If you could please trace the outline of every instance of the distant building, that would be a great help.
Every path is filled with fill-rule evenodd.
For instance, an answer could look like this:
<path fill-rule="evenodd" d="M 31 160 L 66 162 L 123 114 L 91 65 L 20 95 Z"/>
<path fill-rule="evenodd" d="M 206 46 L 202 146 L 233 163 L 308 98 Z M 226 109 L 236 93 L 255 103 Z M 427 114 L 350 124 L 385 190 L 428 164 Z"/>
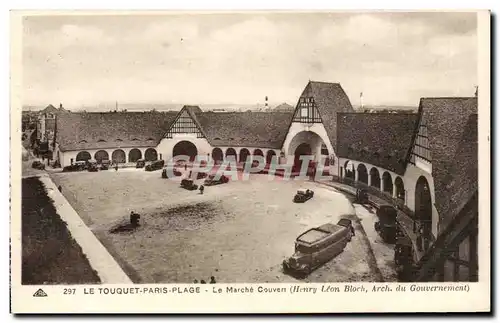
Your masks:
<path fill-rule="evenodd" d="M 289 111 L 293 111 L 294 109 L 294 107 L 286 103 L 282 103 L 274 108 L 273 111 L 280 111 L 284 112 Z"/>

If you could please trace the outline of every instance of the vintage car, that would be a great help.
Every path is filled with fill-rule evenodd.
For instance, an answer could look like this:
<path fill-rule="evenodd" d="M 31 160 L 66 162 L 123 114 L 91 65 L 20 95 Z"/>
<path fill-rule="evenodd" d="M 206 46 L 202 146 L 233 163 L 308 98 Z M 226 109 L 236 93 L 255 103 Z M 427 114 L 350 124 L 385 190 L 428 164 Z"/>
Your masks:
<path fill-rule="evenodd" d="M 110 160 L 102 160 L 100 165 L 100 169 L 103 170 L 108 170 L 110 166 L 111 163 Z"/>
<path fill-rule="evenodd" d="M 145 171 L 155 171 L 163 168 L 165 163 L 165 161 L 163 160 L 156 160 L 145 166 Z"/>
<path fill-rule="evenodd" d="M 374 224 L 375 229 L 385 242 L 392 244 L 396 242 L 397 232 L 398 228 L 397 227 L 397 210 L 393 206 L 389 205 L 383 205 L 378 208 L 377 213 L 378 221 Z"/>
<path fill-rule="evenodd" d="M 196 190 L 198 189 L 198 185 L 194 184 L 194 183 L 192 179 L 185 179 L 181 180 L 181 187 L 188 190 Z"/>
<path fill-rule="evenodd" d="M 302 189 L 298 190 L 293 200 L 296 203 L 303 203 L 310 199 L 314 196 L 314 192 L 312 190 L 306 189 Z"/>
<path fill-rule="evenodd" d="M 98 167 L 97 162 L 94 160 L 89 160 L 86 167 L 89 172 L 97 172 L 99 170 Z"/>
<path fill-rule="evenodd" d="M 87 167 L 87 162 L 85 161 L 78 161 L 73 164 L 65 167 L 63 168 L 63 172 L 71 172 L 82 171 L 86 169 Z"/>
<path fill-rule="evenodd" d="M 343 251 L 347 244 L 352 239 L 353 230 L 346 225 L 351 221 L 346 219 L 348 221 L 342 221 L 342 225 L 331 223 L 327 223 L 321 226 L 307 230 L 296 239 L 295 246 L 295 253 L 289 258 L 283 260 L 283 268 L 285 272 L 290 271 L 304 275 L 308 275 L 314 270 L 335 257 Z"/>
<path fill-rule="evenodd" d="M 169 178 L 168 174 L 169 176 L 168 170 L 172 168 L 166 167 L 168 168 L 164 168 L 162 172 L 162 178 Z M 172 171 L 174 177 L 178 177 L 182 175 L 182 174 L 177 168 L 173 168 Z"/>
<path fill-rule="evenodd" d="M 136 164 L 136 168 L 144 168 L 146 164 L 146 160 L 144 159 L 141 159 L 137 160 Z"/>
<path fill-rule="evenodd" d="M 227 176 L 223 175 L 220 176 L 220 177 L 215 174 L 211 174 L 205 179 L 204 184 L 206 186 L 211 186 L 220 184 L 224 184 L 229 182 L 229 178 Z"/>
<path fill-rule="evenodd" d="M 368 199 L 369 199 L 367 190 L 365 189 L 357 189 L 356 193 L 356 197 L 354 202 L 360 204 L 364 204 L 368 203 Z"/>
<path fill-rule="evenodd" d="M 32 169 L 33 168 L 41 170 L 45 170 L 45 164 L 40 161 L 33 161 L 32 165 Z"/>

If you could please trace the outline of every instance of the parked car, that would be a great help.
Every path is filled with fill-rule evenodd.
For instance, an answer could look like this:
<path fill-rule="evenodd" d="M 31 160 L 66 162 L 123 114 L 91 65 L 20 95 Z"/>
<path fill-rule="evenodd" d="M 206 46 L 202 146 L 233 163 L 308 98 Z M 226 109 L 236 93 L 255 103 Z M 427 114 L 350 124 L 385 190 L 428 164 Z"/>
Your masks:
<path fill-rule="evenodd" d="M 136 168 L 144 168 L 146 164 L 146 160 L 144 159 L 141 159 L 137 160 L 136 164 Z"/>
<path fill-rule="evenodd" d="M 145 171 L 153 171 L 161 169 L 164 167 L 165 161 L 163 160 L 156 160 L 158 161 L 154 161 L 149 164 L 145 166 Z"/>
<path fill-rule="evenodd" d="M 100 169 L 103 170 L 108 170 L 110 166 L 111 163 L 110 160 L 102 160 L 100 165 Z"/>
<path fill-rule="evenodd" d="M 203 172 L 198 172 L 196 176 L 196 179 L 202 179 L 207 177 L 208 176 L 207 173 Z"/>
<path fill-rule="evenodd" d="M 182 174 L 177 168 L 173 168 L 172 172 L 174 176 L 174 177 L 178 177 L 182 175 Z M 170 168 L 166 167 L 168 168 L 164 168 L 162 172 L 162 178 L 169 178 L 168 175 L 168 169 Z"/>
<path fill-rule="evenodd" d="M 90 160 L 87 165 L 87 170 L 90 172 L 97 172 L 99 170 L 98 167 L 97 162 L 93 160 Z"/>
<path fill-rule="evenodd" d="M 188 190 L 196 190 L 198 189 L 198 185 L 194 184 L 193 180 L 191 179 L 183 179 L 181 182 L 181 187 Z"/>
<path fill-rule="evenodd" d="M 44 164 L 41 162 L 37 160 L 38 161 L 33 161 L 32 166 L 32 168 L 41 170 L 45 170 L 45 164 Z"/>
<path fill-rule="evenodd" d="M 396 219 L 397 221 L 397 210 L 393 206 L 389 205 L 383 205 L 378 208 L 377 213 L 378 221 L 374 224 L 375 229 L 385 242 L 392 244 L 396 242 L 397 233 L 398 229 Z"/>
<path fill-rule="evenodd" d="M 357 189 L 356 194 L 355 204 L 356 203 L 360 204 L 364 204 L 368 203 L 368 193 L 366 189 Z"/>
<path fill-rule="evenodd" d="M 73 164 L 65 167 L 63 168 L 63 172 L 69 172 L 82 171 L 86 169 L 87 167 L 86 162 L 84 161 L 78 161 Z"/>
<path fill-rule="evenodd" d="M 306 275 L 310 274 L 314 270 L 335 257 L 343 251 L 352 237 L 352 230 L 344 225 L 327 223 L 321 226 L 307 230 L 296 239 L 295 246 L 295 253 L 290 257 L 283 261 L 283 268 L 285 272 L 290 271 Z M 348 223 L 343 221 L 343 224 Z"/>
<path fill-rule="evenodd" d="M 305 189 L 302 189 L 298 190 L 293 200 L 296 203 L 303 203 L 310 199 L 314 196 L 314 192 L 313 191 L 308 189 L 304 190 Z"/>
<path fill-rule="evenodd" d="M 351 216 L 349 215 L 344 215 L 337 223 L 337 225 L 345 227 L 351 232 L 351 234 L 348 238 L 348 241 L 351 241 L 353 235 L 354 236 L 355 234 L 355 230 L 352 224 L 352 221 L 346 217 Z"/>
<path fill-rule="evenodd" d="M 224 184 L 229 182 L 229 178 L 227 176 L 223 175 L 222 175 L 218 178 L 217 179 L 216 174 L 211 174 L 205 179 L 204 184 L 206 186 L 211 186 L 220 184 Z"/>

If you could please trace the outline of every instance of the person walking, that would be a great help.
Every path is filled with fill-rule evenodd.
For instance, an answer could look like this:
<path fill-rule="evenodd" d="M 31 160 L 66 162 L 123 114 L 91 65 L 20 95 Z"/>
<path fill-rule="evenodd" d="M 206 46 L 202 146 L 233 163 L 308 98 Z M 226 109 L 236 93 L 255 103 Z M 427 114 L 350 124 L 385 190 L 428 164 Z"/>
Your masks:
<path fill-rule="evenodd" d="M 214 276 L 211 276 L 210 280 L 210 284 L 215 284 L 216 283 L 215 278 Z"/>
<path fill-rule="evenodd" d="M 199 191 L 200 189 L 200 194 L 203 195 L 204 193 L 204 185 L 200 185 Z"/>

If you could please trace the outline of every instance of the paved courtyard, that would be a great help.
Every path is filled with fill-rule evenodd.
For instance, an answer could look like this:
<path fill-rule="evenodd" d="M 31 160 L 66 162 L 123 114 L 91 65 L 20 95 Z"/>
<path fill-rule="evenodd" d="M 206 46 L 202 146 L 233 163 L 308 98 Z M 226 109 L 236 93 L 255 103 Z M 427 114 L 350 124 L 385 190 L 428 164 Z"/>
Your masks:
<path fill-rule="evenodd" d="M 252 175 L 249 181 L 232 181 L 226 184 L 206 188 L 204 195 L 180 188 L 178 182 L 161 178 L 161 171 L 149 172 L 133 169 L 124 169 L 117 172 L 113 171 L 69 173 L 55 173 L 51 175 L 55 183 L 62 186 L 62 192 L 91 229 L 135 282 L 148 283 L 189 283 L 214 276 L 218 282 L 288 282 L 297 280 L 281 271 L 282 260 L 293 253 L 295 237 L 309 228 L 329 222 L 336 222 L 341 215 L 354 212 L 353 206 L 345 196 L 332 188 L 306 181 L 269 181 L 266 175 Z M 368 241 L 375 238 L 366 235 L 359 222 L 355 222 L 356 235 L 342 254 L 312 273 L 303 281 L 325 282 L 372 281 L 389 278 L 390 264 L 384 261 L 377 261 Z M 109 233 L 110 228 L 127 221 L 130 210 L 141 214 L 142 227 L 131 233 Z M 292 200 L 297 188 L 309 188 L 315 191 L 314 198 L 303 204 L 294 204 Z M 388 248 L 382 246 L 382 253 L 387 252 Z"/>

